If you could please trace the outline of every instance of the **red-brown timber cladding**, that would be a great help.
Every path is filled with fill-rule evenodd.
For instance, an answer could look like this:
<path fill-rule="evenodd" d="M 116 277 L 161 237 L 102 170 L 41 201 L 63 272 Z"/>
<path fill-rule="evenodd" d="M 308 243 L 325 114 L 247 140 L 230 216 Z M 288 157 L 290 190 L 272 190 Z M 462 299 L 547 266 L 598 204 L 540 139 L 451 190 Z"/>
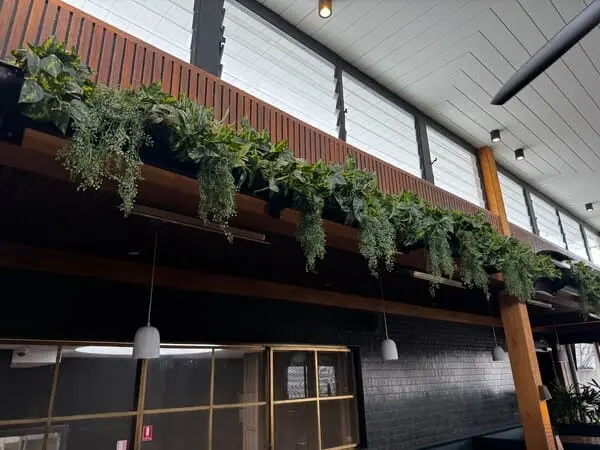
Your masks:
<path fill-rule="evenodd" d="M 135 87 L 151 82 L 160 81 L 164 90 L 175 96 L 183 94 L 195 99 L 201 104 L 213 107 L 217 118 L 226 116 L 226 121 L 236 126 L 240 125 L 242 117 L 246 117 L 255 128 L 267 130 L 274 140 L 286 139 L 290 148 L 297 156 L 313 162 L 319 159 L 333 163 L 340 163 L 350 156 L 354 156 L 360 168 L 376 172 L 381 190 L 396 194 L 404 190 L 412 192 L 439 206 L 468 213 L 483 212 L 494 227 L 499 229 L 499 218 L 489 212 L 351 146 L 230 85 L 215 77 L 79 10 L 58 0 L 2 0 L 0 12 L 0 57 L 5 58 L 12 49 L 23 47 L 26 42 L 40 43 L 53 34 L 71 46 L 75 46 L 82 59 L 94 69 L 94 79 L 112 86 Z"/>

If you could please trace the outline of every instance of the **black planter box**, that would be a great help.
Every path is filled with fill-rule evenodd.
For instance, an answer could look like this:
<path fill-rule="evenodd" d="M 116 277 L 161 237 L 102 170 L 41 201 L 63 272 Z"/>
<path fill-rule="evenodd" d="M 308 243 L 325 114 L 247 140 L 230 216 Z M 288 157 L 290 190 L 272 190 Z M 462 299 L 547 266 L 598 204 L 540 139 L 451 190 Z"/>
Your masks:
<path fill-rule="evenodd" d="M 0 61 L 0 140 L 7 141 L 11 143 L 19 145 L 22 140 L 24 127 L 22 118 L 19 112 L 18 102 L 21 90 L 24 80 L 24 73 L 20 68 L 4 61 Z"/>
<path fill-rule="evenodd" d="M 555 426 L 556 431 L 558 435 L 592 436 L 600 436 L 600 424 L 560 424 Z"/>

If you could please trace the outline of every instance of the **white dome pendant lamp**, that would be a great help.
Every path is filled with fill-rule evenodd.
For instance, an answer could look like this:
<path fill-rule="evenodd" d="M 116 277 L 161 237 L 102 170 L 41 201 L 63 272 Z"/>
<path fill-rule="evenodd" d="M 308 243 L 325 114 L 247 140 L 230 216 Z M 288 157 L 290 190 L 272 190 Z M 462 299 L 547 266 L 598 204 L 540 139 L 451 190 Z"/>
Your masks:
<path fill-rule="evenodd" d="M 381 355 L 383 361 L 394 361 L 399 359 L 398 352 L 396 344 L 393 340 L 389 338 L 386 312 L 384 296 L 383 291 L 383 287 L 382 276 L 380 273 L 380 289 L 383 313 L 384 326 L 385 332 L 385 338 L 382 342 L 381 347 Z"/>
<path fill-rule="evenodd" d="M 504 349 L 499 345 L 498 346 L 497 338 L 495 330 L 493 323 L 492 323 L 491 327 L 495 346 L 492 350 L 492 357 L 494 362 L 500 362 L 508 360 L 508 355 Z M 488 308 L 490 318 L 493 318 L 491 307 L 491 297 L 489 293 L 487 294 Z"/>
<path fill-rule="evenodd" d="M 150 323 L 152 306 L 157 255 L 158 241 L 158 234 L 155 230 L 152 270 L 147 320 L 147 324 L 139 328 L 135 334 L 133 350 L 133 359 L 155 359 L 160 357 L 160 334 L 157 328 L 153 327 Z"/>

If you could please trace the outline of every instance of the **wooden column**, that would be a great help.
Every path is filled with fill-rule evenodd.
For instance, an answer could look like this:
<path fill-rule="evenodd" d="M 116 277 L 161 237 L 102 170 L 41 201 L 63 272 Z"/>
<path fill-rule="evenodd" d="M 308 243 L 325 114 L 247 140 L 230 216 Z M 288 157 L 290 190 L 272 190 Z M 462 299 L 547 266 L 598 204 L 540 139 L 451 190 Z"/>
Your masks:
<path fill-rule="evenodd" d="M 500 297 L 500 311 L 505 334 L 523 427 L 526 446 L 528 450 L 556 450 L 546 401 L 541 401 L 539 397 L 539 387 L 542 383 L 535 350 L 530 322 L 526 305 L 514 297 L 504 294 Z M 478 151 L 488 209 L 499 216 L 501 221 L 501 230 L 506 236 L 511 233 L 502 196 L 495 159 L 491 148 L 485 146 Z"/>

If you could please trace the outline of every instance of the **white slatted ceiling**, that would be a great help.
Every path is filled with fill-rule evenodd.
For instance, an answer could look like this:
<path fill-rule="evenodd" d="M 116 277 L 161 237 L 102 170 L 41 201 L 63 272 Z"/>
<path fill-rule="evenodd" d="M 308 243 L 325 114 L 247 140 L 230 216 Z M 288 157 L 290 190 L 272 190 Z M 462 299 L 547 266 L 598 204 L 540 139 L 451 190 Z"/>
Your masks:
<path fill-rule="evenodd" d="M 579 226 L 579 223 L 570 217 L 560 212 L 560 218 L 567 243 L 568 249 L 570 252 L 574 253 L 582 258 L 587 260 L 588 256 L 586 251 L 582 233 Z"/>
<path fill-rule="evenodd" d="M 190 54 L 192 31 L 194 0 L 65 0 L 66 2 L 97 18 L 102 20 L 160 49 L 185 61 L 190 62 Z"/>
<path fill-rule="evenodd" d="M 498 173 L 503 198 L 508 220 L 512 223 L 528 231 L 532 231 L 531 223 L 524 194 L 523 187 L 502 173 Z"/>
<path fill-rule="evenodd" d="M 334 67 L 330 64 L 233 1 L 227 0 L 225 4 L 226 11 L 224 20 L 226 44 L 222 56 L 222 79 L 333 136 L 337 136 L 334 88 Z"/>
<path fill-rule="evenodd" d="M 591 260 L 594 264 L 600 264 L 600 248 L 599 237 L 591 230 L 587 227 L 584 227 L 584 231 L 590 252 Z"/>
<path fill-rule="evenodd" d="M 344 72 L 343 77 L 344 103 L 347 110 L 346 119 L 347 142 L 360 149 L 416 176 L 421 177 L 420 162 L 416 137 L 414 117 L 382 97 Z"/>
<path fill-rule="evenodd" d="M 556 209 L 540 198 L 532 194 L 531 196 L 534 213 L 540 236 L 545 239 L 561 247 L 565 248 L 565 244 L 562 237 Z"/>
<path fill-rule="evenodd" d="M 484 205 L 480 180 L 477 166 L 476 157 L 472 153 L 441 134 L 430 127 L 427 127 L 427 132 L 432 162 L 435 160 L 433 167 L 434 180 L 436 185 L 470 202 L 480 206 Z"/>

